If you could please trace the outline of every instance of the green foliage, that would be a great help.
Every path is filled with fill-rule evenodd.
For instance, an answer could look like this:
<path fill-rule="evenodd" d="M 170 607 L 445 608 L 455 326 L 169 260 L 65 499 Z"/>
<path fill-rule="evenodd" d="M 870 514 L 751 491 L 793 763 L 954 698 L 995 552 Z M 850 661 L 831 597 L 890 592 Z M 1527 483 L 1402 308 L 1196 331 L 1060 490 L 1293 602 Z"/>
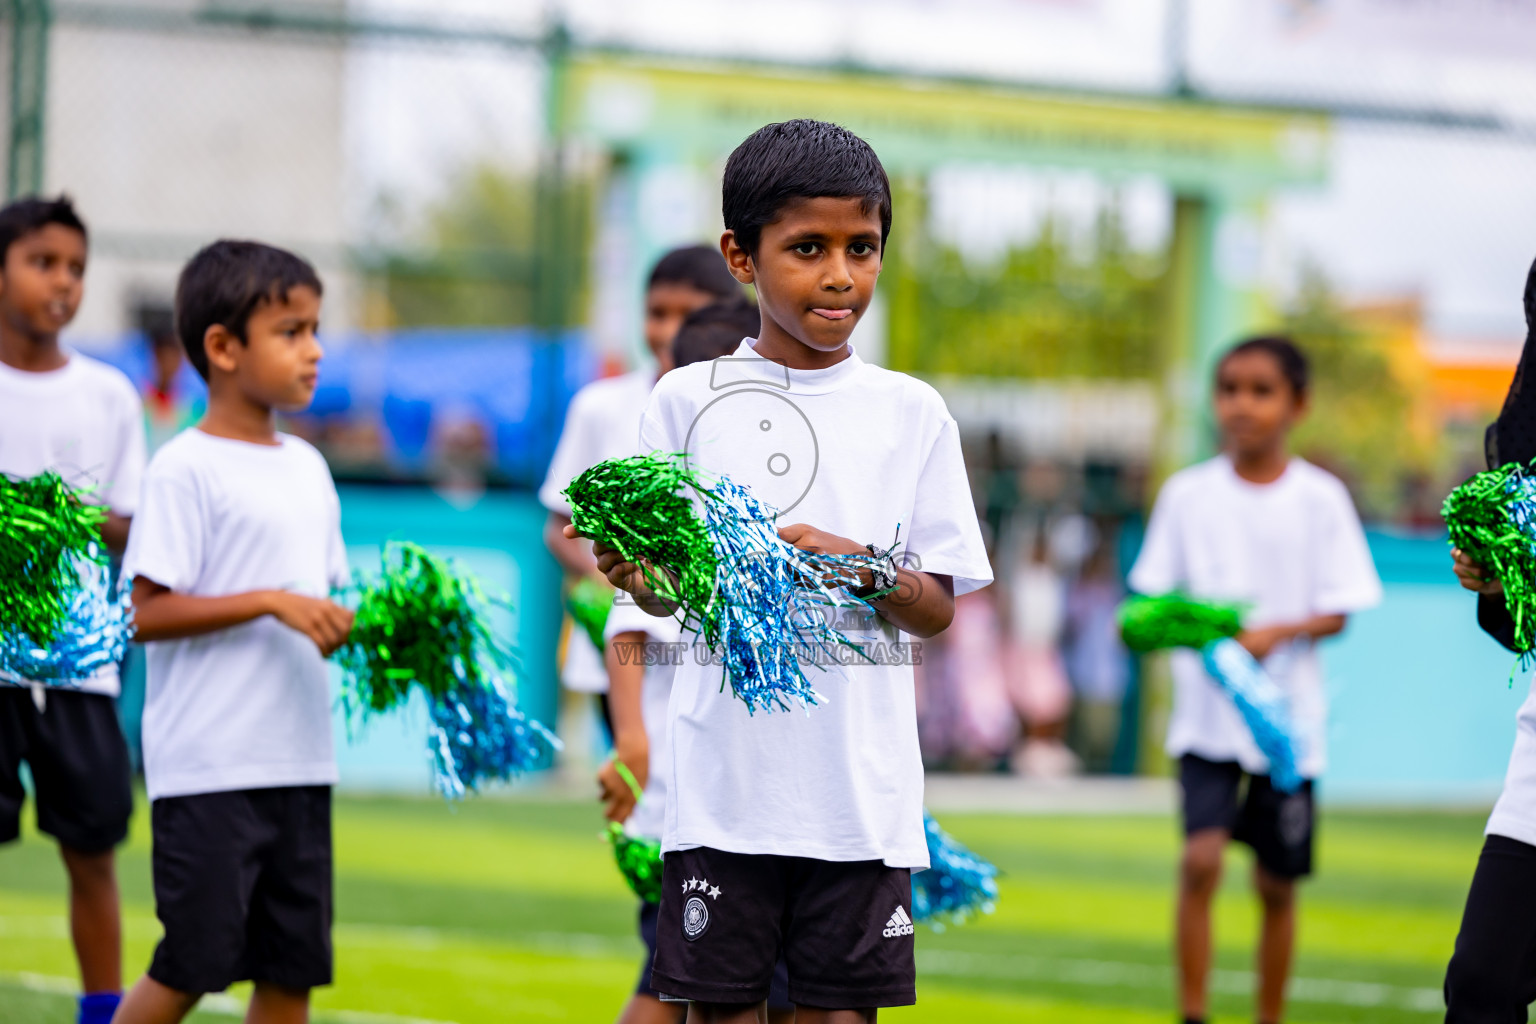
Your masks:
<path fill-rule="evenodd" d="M 1294 450 L 1343 476 L 1367 516 L 1391 516 L 1400 502 L 1403 483 L 1408 476 L 1428 471 L 1433 465 L 1437 442 L 1433 431 L 1418 429 L 1418 394 L 1400 365 L 1394 363 L 1390 337 L 1345 308 L 1319 269 L 1306 268 L 1300 289 L 1282 318 L 1282 327 L 1306 353 L 1312 365 L 1311 406 L 1307 417 L 1292 439 Z"/>
<path fill-rule="evenodd" d="M 407 246 L 393 246 L 371 266 L 375 286 L 384 297 L 390 326 L 490 326 L 539 324 L 558 327 L 578 322 L 582 273 L 590 227 L 590 186 L 584 179 L 570 178 L 557 182 L 481 163 L 462 170 L 415 226 L 392 232 L 408 236 Z M 409 220 L 386 199 L 381 203 L 377 218 L 385 224 Z"/>
<path fill-rule="evenodd" d="M 921 227 L 902 228 L 913 236 L 895 239 L 882 276 L 882 287 L 891 291 L 890 348 L 892 366 L 908 372 L 992 377 L 1152 379 L 1156 371 L 1164 269 L 1163 254 L 1132 249 L 1118 209 L 1112 206 L 1100 213 L 1089 252 L 1075 251 L 1059 219 L 1049 218 L 1032 244 L 1011 249 L 995 266 L 969 264 L 958 250 L 922 237 Z M 904 226 L 922 223 L 912 212 L 904 212 Z"/>

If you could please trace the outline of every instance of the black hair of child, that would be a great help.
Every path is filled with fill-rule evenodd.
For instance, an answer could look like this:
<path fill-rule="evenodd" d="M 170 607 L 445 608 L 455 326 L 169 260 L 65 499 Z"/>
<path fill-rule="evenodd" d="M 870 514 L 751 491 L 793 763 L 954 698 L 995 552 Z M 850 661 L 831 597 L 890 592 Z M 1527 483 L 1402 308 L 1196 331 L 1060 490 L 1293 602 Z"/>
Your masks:
<path fill-rule="evenodd" d="M 889 235 L 892 217 L 892 199 L 889 179 L 880 161 L 868 143 L 842 126 L 814 120 L 800 119 L 763 126 L 741 143 L 728 158 L 722 182 L 722 211 L 725 228 L 734 232 L 738 244 L 755 255 L 763 227 L 778 218 L 785 206 L 796 199 L 853 198 L 863 201 L 865 211 L 878 209 L 882 230 L 882 245 Z"/>
<path fill-rule="evenodd" d="M 691 313 L 682 323 L 672 343 L 673 365 L 680 367 L 729 355 L 735 351 L 744 339 L 757 337 L 762 322 L 757 306 L 743 296 L 705 306 Z"/>
<path fill-rule="evenodd" d="M 1307 395 L 1310 382 L 1310 364 L 1304 352 L 1288 337 L 1281 335 L 1261 335 L 1247 338 L 1237 343 L 1224 354 L 1218 363 L 1218 369 L 1234 356 L 1255 352 L 1267 354 L 1275 360 L 1296 397 L 1301 399 Z"/>
<path fill-rule="evenodd" d="M 724 300 L 739 297 L 743 294 L 742 286 L 732 275 L 718 246 L 695 245 L 674 249 L 662 256 L 652 268 L 647 284 L 647 289 L 666 284 L 679 284 Z"/>
<path fill-rule="evenodd" d="M 244 343 L 250 315 L 265 301 L 285 301 L 291 289 L 304 285 L 323 295 L 323 286 L 313 267 L 301 257 L 285 250 L 254 241 L 218 240 L 199 251 L 181 271 L 175 295 L 175 326 L 190 362 L 205 381 L 210 373 L 203 341 L 209 328 L 218 323 Z"/>
<path fill-rule="evenodd" d="M 3 267 L 10 246 L 23 237 L 40 230 L 51 223 L 78 231 L 83 237 L 88 237 L 86 226 L 75 209 L 71 199 L 65 193 L 53 198 L 30 196 L 17 199 L 0 208 L 0 267 Z"/>

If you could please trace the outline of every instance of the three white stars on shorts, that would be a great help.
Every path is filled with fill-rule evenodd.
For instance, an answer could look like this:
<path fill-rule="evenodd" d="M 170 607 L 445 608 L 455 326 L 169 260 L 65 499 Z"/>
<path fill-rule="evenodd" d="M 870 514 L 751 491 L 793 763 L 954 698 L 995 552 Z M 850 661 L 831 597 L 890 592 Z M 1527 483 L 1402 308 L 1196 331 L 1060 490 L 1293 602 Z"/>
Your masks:
<path fill-rule="evenodd" d="M 721 888 L 717 886 L 711 886 L 707 879 L 700 879 L 692 878 L 683 883 L 682 889 L 684 893 L 695 891 L 708 895 L 713 899 L 718 899 L 722 894 Z"/>

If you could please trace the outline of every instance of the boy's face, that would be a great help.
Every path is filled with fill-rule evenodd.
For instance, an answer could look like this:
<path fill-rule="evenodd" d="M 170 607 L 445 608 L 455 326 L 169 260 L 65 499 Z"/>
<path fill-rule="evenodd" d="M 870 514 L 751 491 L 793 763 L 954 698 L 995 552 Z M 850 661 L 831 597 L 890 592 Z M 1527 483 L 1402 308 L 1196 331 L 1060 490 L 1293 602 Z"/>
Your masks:
<path fill-rule="evenodd" d="M 688 315 L 719 300 L 712 294 L 695 288 L 683 282 L 663 282 L 651 286 L 647 291 L 645 305 L 645 341 L 657 363 L 659 373 L 664 374 L 673 368 L 672 343 L 682 323 Z"/>
<path fill-rule="evenodd" d="M 210 332 L 206 344 L 210 367 L 230 375 L 241 392 L 255 404 L 281 411 L 298 411 L 309 407 L 317 385 L 319 364 L 324 351 L 317 337 L 321 299 L 313 289 L 303 285 L 290 288 L 285 299 L 269 299 L 259 304 L 248 319 L 245 344 L 226 332 Z"/>
<path fill-rule="evenodd" d="M 33 338 L 53 338 L 73 319 L 81 300 L 87 253 L 86 238 L 78 231 L 60 224 L 48 224 L 19 238 L 6 251 L 0 282 L 0 312 L 9 327 Z"/>
<path fill-rule="evenodd" d="M 766 338 L 775 328 L 795 341 L 822 354 L 842 350 L 872 298 L 881 267 L 881 224 L 878 211 L 857 198 L 822 197 L 791 200 L 775 220 L 763 226 L 756 254 L 738 247 L 732 232 L 727 232 L 722 246 L 736 279 L 755 285 Z"/>
<path fill-rule="evenodd" d="M 1248 351 L 1227 357 L 1218 368 L 1214 400 L 1217 421 L 1225 444 L 1231 453 L 1239 457 L 1263 454 L 1283 445 L 1287 434 L 1301 418 L 1306 408 L 1305 399 L 1297 394 L 1285 376 L 1277 359 L 1265 351 Z"/>

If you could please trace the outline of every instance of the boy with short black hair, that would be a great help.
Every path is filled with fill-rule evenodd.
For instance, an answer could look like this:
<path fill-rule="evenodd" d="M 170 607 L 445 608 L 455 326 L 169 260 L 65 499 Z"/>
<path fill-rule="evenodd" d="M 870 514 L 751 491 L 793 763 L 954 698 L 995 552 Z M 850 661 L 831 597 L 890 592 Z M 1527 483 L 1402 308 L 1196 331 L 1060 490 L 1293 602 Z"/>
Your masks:
<path fill-rule="evenodd" d="M 1311 874 L 1314 822 L 1313 783 L 1325 766 L 1326 700 L 1314 641 L 1343 631 L 1348 615 L 1378 603 L 1382 591 L 1353 503 L 1340 480 L 1288 452 L 1287 436 L 1306 412 L 1309 394 L 1308 361 L 1288 337 L 1260 336 L 1241 342 L 1222 356 L 1215 374 L 1214 406 L 1223 441 L 1223 454 L 1172 475 L 1157 498 L 1143 547 L 1128 580 L 1132 590 L 1153 596 L 1178 589 L 1200 598 L 1239 602 L 1248 607 L 1246 630 L 1237 637 L 1286 693 L 1298 744 L 1298 766 L 1305 781 L 1297 793 L 1285 794 L 1270 783 L 1269 765 L 1231 699 L 1206 672 L 1196 651 L 1173 651 L 1174 700 L 1166 751 L 1180 760 L 1185 840 L 1180 872 L 1177 933 L 1181 1009 L 1187 1023 L 1204 1021 L 1211 952 L 1210 905 L 1220 881 L 1224 848 L 1233 838 L 1254 848 L 1254 884 L 1262 906 L 1255 1019 L 1261 1024 L 1279 1024 L 1294 942 L 1296 880 Z"/>
<path fill-rule="evenodd" d="M 256 983 L 246 1020 L 255 1024 L 304 1021 L 311 987 L 330 983 L 332 902 L 331 787 L 336 782 L 326 658 L 349 634 L 353 615 L 326 596 L 348 578 L 338 498 L 325 461 L 310 444 L 276 430 L 275 412 L 305 409 L 314 395 L 322 349 L 317 339 L 322 287 L 311 265 L 291 253 L 255 242 L 219 241 L 198 252 L 182 271 L 176 294 L 176 327 L 192 364 L 208 382 L 208 409 L 201 422 L 164 445 L 150 464 L 123 571 L 132 576 L 138 638 L 148 647 L 148 691 L 144 715 L 145 774 L 152 811 L 154 888 L 164 933 L 147 973 L 124 999 L 117 1024 L 156 1024 L 181 1020 L 203 995 L 248 978 Z"/>
<path fill-rule="evenodd" d="M 561 530 L 570 523 L 570 509 L 561 492 L 587 467 L 605 459 L 631 454 L 637 439 L 640 416 L 656 380 L 673 367 L 671 345 L 681 323 L 690 313 L 724 299 L 741 298 L 742 291 L 714 247 L 695 245 L 673 249 L 658 260 L 648 277 L 644 303 L 644 341 L 655 365 L 586 384 L 573 398 L 538 499 L 548 512 L 544 541 L 571 581 L 601 575 L 596 572 L 589 544 L 564 538 Z M 598 694 L 600 709 L 611 733 L 606 694 L 607 680 L 601 655 L 583 630 L 567 625 L 561 680 L 569 691 Z"/>
<path fill-rule="evenodd" d="M 670 787 L 664 830 L 664 880 L 653 987 L 693 1003 L 693 1019 L 748 1022 L 759 1019 L 776 957 L 783 952 L 798 1021 L 869 1021 L 879 1008 L 915 1002 L 910 872 L 927 867 L 913 674 L 909 662 L 889 656 L 904 633 L 927 638 L 949 625 L 955 596 L 991 582 L 954 422 L 937 392 L 921 381 L 862 362 L 848 342 L 872 298 L 891 221 L 889 180 L 869 144 L 837 125 L 800 120 L 764 126 L 730 156 L 724 175 L 722 251 L 737 281 L 756 286 L 762 329 L 727 358 L 679 369 L 661 379 L 642 420 L 642 448 L 685 452 L 703 472 L 728 474 L 781 512 L 781 537 L 806 551 L 868 555 L 900 534 L 908 553 L 865 570 L 860 591 L 871 603 L 859 633 L 875 661 L 804 666 L 827 701 L 807 713 L 752 715 L 722 687 L 722 667 L 689 654 L 677 669 L 669 711 Z M 637 568 L 598 545 L 598 566 L 649 611 L 664 611 Z"/>
<path fill-rule="evenodd" d="M 53 469 L 107 511 L 101 540 L 112 553 L 123 552 L 146 455 L 141 407 L 134 386 L 120 371 L 60 345 L 59 334 L 73 318 L 82 297 L 88 233 L 68 197 L 20 199 L 0 209 L 0 471 L 24 479 Z M 121 993 L 121 929 L 114 849 L 126 836 L 132 808 L 130 759 L 114 706 L 121 685 L 115 665 L 70 689 L 14 686 L 27 681 L 0 678 L 0 844 L 17 839 L 25 794 L 18 769 L 25 760 L 32 774 L 39 830 L 56 838 L 69 877 L 71 930 L 83 983 L 77 1018 L 83 1024 L 106 1024 L 116 1007 Z"/>

